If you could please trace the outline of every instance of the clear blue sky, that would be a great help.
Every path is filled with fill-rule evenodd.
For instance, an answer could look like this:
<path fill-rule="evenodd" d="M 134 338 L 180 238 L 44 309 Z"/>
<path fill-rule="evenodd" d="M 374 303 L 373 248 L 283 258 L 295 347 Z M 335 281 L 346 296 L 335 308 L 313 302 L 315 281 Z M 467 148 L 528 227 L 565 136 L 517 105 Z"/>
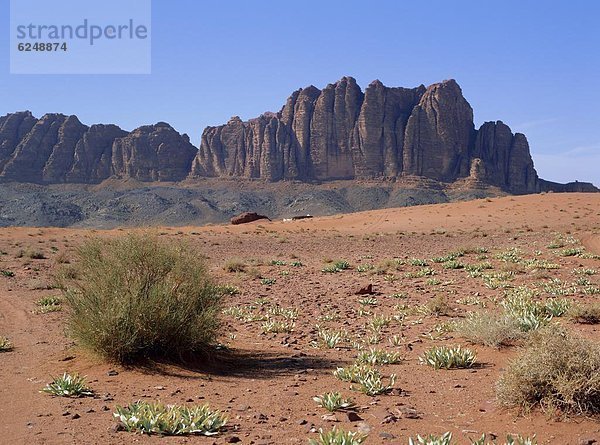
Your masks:
<path fill-rule="evenodd" d="M 0 114 L 29 109 L 37 116 L 50 112 L 77 114 L 84 123 L 115 123 L 128 130 L 143 124 L 166 121 L 198 143 L 204 126 L 225 123 L 232 114 L 251 119 L 264 111 L 278 111 L 293 90 L 311 84 L 321 87 L 346 75 L 354 76 L 363 88 L 375 78 L 387 85 L 412 87 L 455 77 L 474 109 L 476 125 L 488 120 L 500 120 L 528 136 L 537 170 L 543 178 L 560 181 L 579 179 L 600 183 L 600 2 L 588 0 L 552 1 L 374 1 L 335 1 L 153 0 L 152 75 L 45 75 L 9 75 L 8 0 L 0 0 Z"/>

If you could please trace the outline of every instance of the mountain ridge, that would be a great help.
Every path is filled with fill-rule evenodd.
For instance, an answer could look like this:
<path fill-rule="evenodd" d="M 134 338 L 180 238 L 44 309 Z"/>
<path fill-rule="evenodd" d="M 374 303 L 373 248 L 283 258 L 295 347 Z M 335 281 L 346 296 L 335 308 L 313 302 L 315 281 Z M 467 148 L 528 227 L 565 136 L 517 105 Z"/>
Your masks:
<path fill-rule="evenodd" d="M 181 134 L 165 122 L 142 126 L 130 132 L 111 124 L 83 125 L 76 116 L 51 113 L 36 119 L 31 112 L 17 112 L 0 117 L 0 182 L 17 182 L 43 184 L 97 184 L 111 178 L 132 179 L 144 182 L 177 182 L 192 178 L 240 178 L 270 181 L 295 180 L 305 182 L 325 182 L 339 180 L 394 180 L 417 177 L 442 183 L 485 184 L 513 194 L 536 193 L 542 191 L 598 191 L 592 184 L 584 183 L 559 184 L 539 179 L 534 167 L 526 135 L 514 132 L 501 121 L 486 122 L 476 130 L 473 120 L 473 111 L 455 80 L 451 79 L 425 87 L 421 85 L 415 88 L 387 87 L 376 79 L 363 91 L 352 77 L 346 77 L 321 89 L 311 86 L 294 91 L 279 112 L 269 112 L 245 121 L 234 115 L 225 125 L 207 127 L 203 132 L 200 145 L 197 149 L 186 134 Z"/>

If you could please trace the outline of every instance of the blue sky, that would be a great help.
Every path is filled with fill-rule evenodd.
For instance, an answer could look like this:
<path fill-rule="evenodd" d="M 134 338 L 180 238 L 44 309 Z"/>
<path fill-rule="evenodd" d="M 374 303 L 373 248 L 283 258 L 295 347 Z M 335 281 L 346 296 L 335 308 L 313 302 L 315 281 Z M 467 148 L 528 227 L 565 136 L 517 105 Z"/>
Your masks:
<path fill-rule="evenodd" d="M 600 61 L 600 3 L 589 1 L 433 1 L 270 1 L 154 0 L 152 14 L 152 75 L 9 75 L 9 0 L 0 0 L 0 105 L 0 114 L 29 109 L 39 116 L 47 112 L 77 114 L 84 123 L 115 123 L 128 130 L 144 124 L 167 121 L 197 144 L 204 126 L 224 123 L 234 114 L 246 119 L 267 111 L 278 111 L 293 90 L 311 84 L 322 87 L 346 75 L 354 76 L 363 88 L 375 78 L 387 85 L 412 87 L 454 77 L 474 109 L 476 125 L 488 120 L 500 120 L 528 136 L 537 171 L 542 178 L 559 181 L 584 180 L 600 184 Z"/>

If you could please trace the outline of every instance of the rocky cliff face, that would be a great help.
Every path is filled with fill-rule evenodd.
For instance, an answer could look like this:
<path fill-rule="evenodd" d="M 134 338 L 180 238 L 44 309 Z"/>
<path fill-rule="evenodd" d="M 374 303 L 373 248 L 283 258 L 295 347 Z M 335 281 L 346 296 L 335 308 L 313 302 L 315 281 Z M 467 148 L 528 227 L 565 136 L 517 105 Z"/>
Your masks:
<path fill-rule="evenodd" d="M 0 117 L 0 182 L 63 183 L 98 183 L 108 178 L 132 178 L 142 181 L 178 181 L 191 177 L 214 177 L 255 178 L 270 181 L 290 180 L 319 181 L 354 179 L 400 179 L 408 183 L 426 182 L 471 184 L 495 186 L 507 192 L 521 194 L 549 190 L 563 191 L 581 187 L 559 187 L 539 180 L 530 155 L 527 139 L 523 134 L 513 134 L 510 128 L 501 122 L 487 122 L 478 129 L 474 127 L 472 109 L 455 80 L 410 89 L 385 87 L 380 81 L 373 81 L 363 92 L 352 77 L 345 77 L 321 90 L 313 86 L 295 91 L 278 113 L 266 113 L 248 122 L 234 116 L 227 124 L 204 129 L 199 150 L 191 144 L 187 135 L 181 135 L 164 122 L 127 132 L 114 125 L 83 125 L 77 117 L 50 113 L 37 120 L 28 111 Z"/>
<path fill-rule="evenodd" d="M 178 181 L 187 177 L 197 150 L 186 135 L 181 135 L 165 123 L 142 127 L 128 133 L 113 125 L 101 125 L 85 126 L 76 117 L 57 114 L 48 114 L 37 120 L 28 112 L 22 112 L 0 117 L 0 181 L 43 183 L 97 183 L 111 177 L 129 177 L 144 181 Z"/>
<path fill-rule="evenodd" d="M 246 123 L 235 117 L 223 126 L 207 128 L 204 132 L 200 148 L 192 167 L 192 176 L 263 178 L 272 181 L 284 179 L 303 180 L 318 180 L 380 178 L 395 178 L 403 176 L 417 176 L 442 182 L 452 182 L 471 176 L 473 163 L 477 159 L 477 170 L 480 180 L 513 193 L 530 193 L 539 191 L 539 185 L 525 136 L 513 133 L 501 121 L 485 123 L 479 130 L 474 129 L 472 109 L 454 79 L 427 87 L 422 86 L 412 89 L 386 87 L 379 81 L 372 82 L 363 93 L 353 78 L 345 77 L 321 90 L 311 86 L 293 93 L 279 113 L 263 115 Z"/>

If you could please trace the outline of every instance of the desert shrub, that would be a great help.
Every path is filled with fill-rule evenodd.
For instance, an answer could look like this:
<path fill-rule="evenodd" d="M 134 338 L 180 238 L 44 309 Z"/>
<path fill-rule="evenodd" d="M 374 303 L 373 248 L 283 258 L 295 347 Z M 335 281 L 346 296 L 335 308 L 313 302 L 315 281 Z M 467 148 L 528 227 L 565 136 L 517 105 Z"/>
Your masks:
<path fill-rule="evenodd" d="M 0 270 L 0 275 L 11 278 L 15 276 L 15 273 L 9 270 Z"/>
<path fill-rule="evenodd" d="M 471 313 L 466 319 L 457 325 L 457 329 L 458 333 L 471 343 L 484 345 L 497 348 L 510 345 L 515 341 L 523 337 L 519 321 L 513 317 L 503 314 L 498 314 L 490 312 Z"/>
<path fill-rule="evenodd" d="M 446 297 L 441 295 L 437 295 L 427 303 L 418 308 L 418 312 L 422 313 L 423 315 L 446 316 L 450 314 L 451 308 Z"/>
<path fill-rule="evenodd" d="M 600 412 L 600 344 L 581 338 L 558 326 L 552 326 L 541 330 L 533 334 L 529 343 L 523 350 L 520 355 L 511 362 L 497 384 L 497 396 L 500 403 L 508 407 L 516 407 L 526 411 L 536 406 L 551 410 L 559 410 L 565 413 L 593 414 Z"/>
<path fill-rule="evenodd" d="M 234 258 L 227 260 L 224 266 L 223 265 L 224 270 L 231 273 L 240 272 L 245 272 L 247 267 L 246 263 L 243 260 L 235 258 Z"/>
<path fill-rule="evenodd" d="M 578 323 L 587 324 L 596 324 L 600 323 L 600 303 L 595 302 L 588 304 L 580 304 L 572 306 L 569 310 L 568 314 L 572 320 Z"/>
<path fill-rule="evenodd" d="M 221 293 L 213 286 L 203 263 L 182 244 L 167 244 L 149 235 L 130 235 L 110 240 L 92 238 L 77 249 L 76 279 L 59 277 L 59 282 L 64 291 L 65 300 L 70 309 L 69 332 L 80 345 L 110 360 L 125 363 L 144 357 L 165 357 L 182 359 L 184 355 L 206 351 L 218 332 Z"/>

